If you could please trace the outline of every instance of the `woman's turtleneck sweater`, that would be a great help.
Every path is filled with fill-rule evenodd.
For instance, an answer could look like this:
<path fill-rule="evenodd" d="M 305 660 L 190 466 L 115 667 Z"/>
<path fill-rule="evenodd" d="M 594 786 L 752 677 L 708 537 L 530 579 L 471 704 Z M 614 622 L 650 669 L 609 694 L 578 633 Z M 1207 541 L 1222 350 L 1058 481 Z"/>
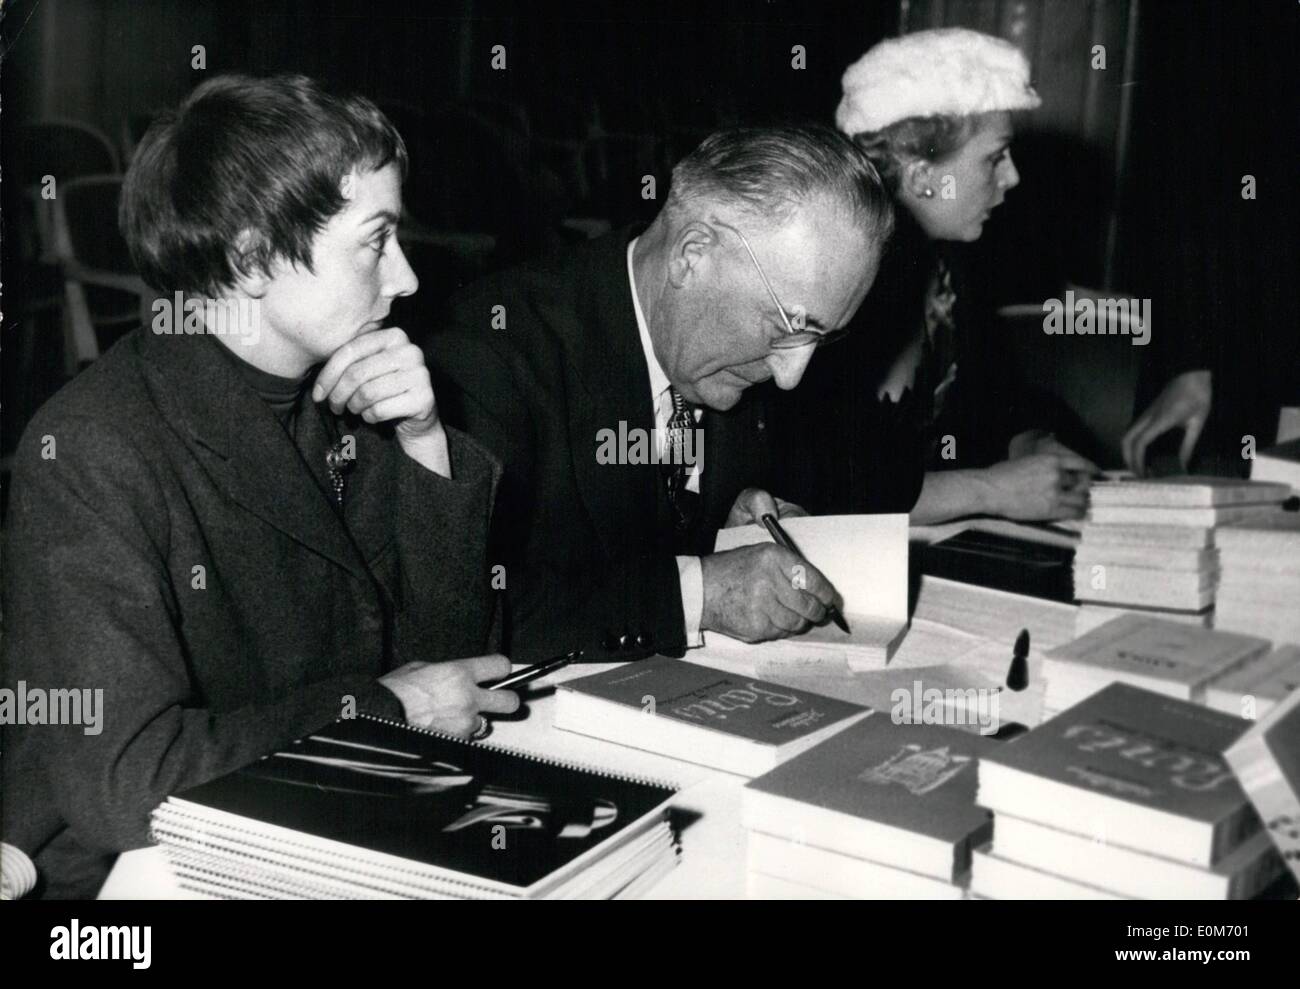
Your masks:
<path fill-rule="evenodd" d="M 284 427 L 291 438 L 295 435 L 297 419 L 308 390 L 308 382 L 314 378 L 314 368 L 298 378 L 279 376 L 263 370 L 246 361 L 228 347 L 218 344 L 228 356 L 245 381 L 267 405 Z"/>
<path fill-rule="evenodd" d="M 322 491 L 333 503 L 332 482 L 326 464 L 326 454 L 341 436 L 338 421 L 326 404 L 312 402 L 310 391 L 320 368 L 314 367 L 298 378 L 279 376 L 258 368 L 242 358 L 232 349 L 213 339 L 212 343 L 224 352 L 242 378 L 279 421 Z"/>

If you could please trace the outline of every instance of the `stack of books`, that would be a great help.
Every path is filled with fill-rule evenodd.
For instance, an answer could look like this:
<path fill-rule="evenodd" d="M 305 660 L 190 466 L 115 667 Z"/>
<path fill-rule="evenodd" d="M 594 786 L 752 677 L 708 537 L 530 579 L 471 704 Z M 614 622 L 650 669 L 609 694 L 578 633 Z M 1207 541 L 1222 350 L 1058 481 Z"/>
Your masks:
<path fill-rule="evenodd" d="M 1044 700 L 1044 719 L 1052 717 L 1112 684 L 1120 682 L 1196 703 L 1204 703 L 1209 685 L 1260 659 L 1270 651 L 1270 643 L 1265 639 L 1204 629 L 1162 619 L 1126 614 L 1114 619 L 1071 642 L 1045 654 L 1041 673 L 1047 682 Z"/>
<path fill-rule="evenodd" d="M 1217 534 L 1221 572 L 1214 627 L 1235 631 L 1247 631 L 1269 638 L 1277 644 L 1300 642 L 1300 513 L 1278 510 L 1246 522 L 1223 527 Z"/>
<path fill-rule="evenodd" d="M 984 756 L 979 762 L 977 803 L 995 813 L 992 843 L 973 852 L 971 895 L 995 899 L 1243 899 L 1274 891 L 1286 867 L 1223 755 L 1249 727 L 1243 720 L 1184 701 L 1116 683 L 1018 739 Z"/>
<path fill-rule="evenodd" d="M 1253 721 L 1264 717 L 1293 692 L 1300 688 L 1300 646 L 1286 645 L 1267 654 L 1210 683 L 1205 693 L 1205 703 L 1209 707 Z"/>
<path fill-rule="evenodd" d="M 558 688 L 554 727 L 750 777 L 757 776 L 811 748 L 871 713 L 868 707 L 678 659 L 658 658 L 617 667 L 563 683 Z"/>
<path fill-rule="evenodd" d="M 365 717 L 341 720 L 244 769 L 169 798 L 151 816 L 151 833 L 163 849 L 182 887 L 219 898 L 508 899 L 636 898 L 648 890 L 676 865 L 679 847 L 667 819 L 667 803 L 675 792 L 666 786 L 568 765 L 556 764 L 480 743 L 467 743 L 392 722 Z"/>
<path fill-rule="evenodd" d="M 748 841 L 747 888 L 750 898 L 961 899 L 968 879 L 972 848 L 988 840 L 991 833 L 991 815 L 975 805 L 976 770 L 979 760 L 1002 743 L 944 726 L 894 725 L 886 715 L 876 713 L 747 785 L 742 796 L 742 818 Z"/>
<path fill-rule="evenodd" d="M 1218 568 L 1214 547 L 1215 527 L 1273 512 L 1291 493 L 1287 485 L 1222 478 L 1190 476 L 1147 481 L 1131 480 L 1096 484 L 1091 490 L 1089 511 L 1074 562 L 1074 594 L 1082 602 L 1101 605 L 1165 610 L 1201 624 L 1214 602 Z"/>

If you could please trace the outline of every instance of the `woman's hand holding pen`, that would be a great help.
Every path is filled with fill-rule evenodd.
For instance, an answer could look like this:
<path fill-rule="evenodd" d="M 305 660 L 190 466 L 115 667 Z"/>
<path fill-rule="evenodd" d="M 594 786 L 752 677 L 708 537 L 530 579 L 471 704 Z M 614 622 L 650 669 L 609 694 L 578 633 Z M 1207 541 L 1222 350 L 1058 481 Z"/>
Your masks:
<path fill-rule="evenodd" d="M 520 703 L 518 695 L 508 690 L 493 691 L 479 686 L 483 682 L 499 679 L 511 673 L 511 661 L 503 655 L 493 654 L 437 663 L 410 662 L 379 678 L 379 682 L 394 694 L 402 703 L 407 721 L 414 725 L 459 737 L 470 737 L 481 730 L 481 713 L 508 714 L 517 710 Z"/>

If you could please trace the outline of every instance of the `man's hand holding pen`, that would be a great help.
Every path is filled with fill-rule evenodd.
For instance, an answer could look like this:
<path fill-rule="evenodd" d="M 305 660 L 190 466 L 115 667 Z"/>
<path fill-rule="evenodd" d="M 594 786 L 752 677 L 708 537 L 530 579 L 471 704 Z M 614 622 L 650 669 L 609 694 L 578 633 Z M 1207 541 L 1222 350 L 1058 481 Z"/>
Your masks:
<path fill-rule="evenodd" d="M 704 603 L 701 627 L 707 631 L 717 631 L 747 642 L 756 642 L 798 634 L 825 620 L 828 606 L 842 607 L 842 599 L 822 573 L 795 553 L 773 543 L 763 543 L 712 554 L 702 558 Z"/>
<path fill-rule="evenodd" d="M 717 631 L 749 643 L 797 635 L 826 620 L 829 607 L 842 608 L 842 598 L 822 573 L 790 548 L 764 543 L 708 555 L 701 558 L 704 595 L 701 629 Z M 788 518 L 808 515 L 802 508 L 756 488 L 747 488 L 736 497 L 725 527 L 760 523 L 765 515 Z"/>

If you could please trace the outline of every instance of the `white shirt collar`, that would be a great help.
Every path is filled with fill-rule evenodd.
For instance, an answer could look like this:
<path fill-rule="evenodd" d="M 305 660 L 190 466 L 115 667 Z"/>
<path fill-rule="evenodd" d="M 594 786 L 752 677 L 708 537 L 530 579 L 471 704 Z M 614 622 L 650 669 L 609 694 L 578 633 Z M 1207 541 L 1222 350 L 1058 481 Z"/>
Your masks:
<path fill-rule="evenodd" d="M 633 265 L 633 254 L 638 238 L 633 238 L 627 248 L 627 267 L 628 277 L 640 339 L 649 371 L 649 379 L 652 400 L 657 403 L 660 396 L 669 388 L 671 383 L 661 366 L 655 354 L 647 322 L 640 304 L 637 290 Z"/>

